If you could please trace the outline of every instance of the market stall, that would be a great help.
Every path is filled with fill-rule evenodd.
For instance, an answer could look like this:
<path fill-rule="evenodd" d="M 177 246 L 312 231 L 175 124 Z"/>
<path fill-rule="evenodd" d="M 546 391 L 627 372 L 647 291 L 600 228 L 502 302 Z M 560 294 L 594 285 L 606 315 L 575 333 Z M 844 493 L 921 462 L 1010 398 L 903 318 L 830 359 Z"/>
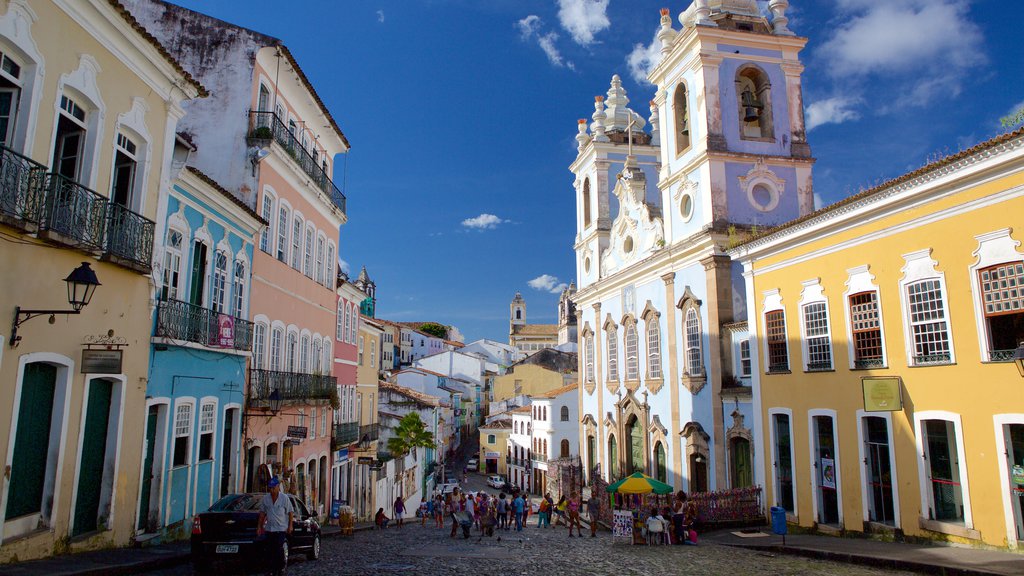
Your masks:
<path fill-rule="evenodd" d="M 652 508 L 661 509 L 668 504 L 668 500 L 661 497 L 673 493 L 673 487 L 639 472 L 637 472 L 608 486 L 605 491 L 609 494 L 611 507 L 613 511 L 612 526 L 613 538 L 628 538 L 634 544 L 644 544 L 644 526 Z"/>

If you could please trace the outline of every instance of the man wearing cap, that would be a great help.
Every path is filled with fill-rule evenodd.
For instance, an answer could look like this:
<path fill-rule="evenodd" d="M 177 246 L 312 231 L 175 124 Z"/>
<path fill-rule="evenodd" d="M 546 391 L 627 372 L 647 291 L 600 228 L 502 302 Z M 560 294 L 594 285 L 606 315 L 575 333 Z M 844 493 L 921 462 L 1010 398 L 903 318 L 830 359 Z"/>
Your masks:
<path fill-rule="evenodd" d="M 289 497 L 280 493 L 280 480 L 276 477 L 272 477 L 268 483 L 269 492 L 261 500 L 258 524 L 258 535 L 266 535 L 265 543 L 269 548 L 268 562 L 271 573 L 276 575 L 283 574 L 286 567 L 286 563 L 284 555 L 284 546 L 288 534 L 292 532 L 293 526 L 294 510 Z"/>

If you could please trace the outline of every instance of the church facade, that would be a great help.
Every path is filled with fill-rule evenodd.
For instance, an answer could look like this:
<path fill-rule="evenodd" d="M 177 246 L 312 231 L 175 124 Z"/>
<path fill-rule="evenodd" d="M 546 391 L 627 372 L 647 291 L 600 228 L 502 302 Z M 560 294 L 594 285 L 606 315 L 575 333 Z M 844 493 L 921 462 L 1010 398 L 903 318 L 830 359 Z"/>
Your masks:
<path fill-rule="evenodd" d="M 571 166 L 577 203 L 575 246 L 578 290 L 574 298 L 580 342 L 580 448 L 586 469 L 613 480 L 639 470 L 687 491 L 700 492 L 757 484 L 754 445 L 760 426 L 757 400 L 750 385 L 749 350 L 742 271 L 725 251 L 753 229 L 789 221 L 813 210 L 810 150 L 805 138 L 798 55 L 807 40 L 788 31 L 784 1 L 771 2 L 772 19 L 762 16 L 754 0 L 698 0 L 677 16 L 682 28 L 676 28 L 668 10 L 661 10 L 661 59 L 647 78 L 656 86 L 647 121 L 627 106 L 630 102 L 618 76 L 614 76 L 606 96 L 596 96 L 591 121 L 578 121 L 578 156 Z"/>

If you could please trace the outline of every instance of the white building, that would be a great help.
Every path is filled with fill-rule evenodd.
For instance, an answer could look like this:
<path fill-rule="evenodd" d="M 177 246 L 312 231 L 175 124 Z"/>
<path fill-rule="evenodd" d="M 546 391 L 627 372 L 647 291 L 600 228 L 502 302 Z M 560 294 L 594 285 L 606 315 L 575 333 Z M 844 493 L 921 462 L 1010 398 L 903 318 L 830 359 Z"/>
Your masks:
<path fill-rule="evenodd" d="M 678 15 L 683 28 L 675 30 L 669 10 L 662 11 L 660 31 L 661 57 L 647 78 L 656 86 L 650 112 L 650 131 L 641 115 L 628 108 L 629 100 L 616 75 L 605 97 L 596 98 L 591 122 L 578 121 L 578 156 L 569 168 L 575 177 L 576 217 L 577 308 L 580 343 L 582 454 L 585 466 L 613 479 L 639 470 L 693 493 L 727 488 L 728 435 L 752 433 L 750 428 L 731 426 L 729 422 L 757 423 L 748 381 L 735 376 L 739 344 L 748 338 L 742 325 L 733 323 L 747 315 L 741 268 L 724 253 L 732 240 L 754 227 L 789 221 L 813 210 L 810 150 L 805 138 L 798 55 L 806 41 L 786 29 L 785 2 L 771 3 L 772 21 L 763 17 L 754 0 L 700 0 Z M 738 381 L 746 390 L 723 390 Z"/>
<path fill-rule="evenodd" d="M 548 491 L 547 480 L 549 470 L 554 472 L 555 460 L 567 461 L 579 455 L 579 421 L 578 417 L 579 387 L 577 382 L 545 393 L 532 396 L 531 403 L 532 436 L 531 445 L 535 455 L 532 491 L 536 494 L 543 494 Z"/>
<path fill-rule="evenodd" d="M 526 490 L 532 488 L 531 475 L 533 467 L 532 430 L 531 407 L 526 405 L 507 412 L 511 415 L 512 425 L 512 430 L 510 434 L 507 449 L 509 477 L 510 482 Z"/>

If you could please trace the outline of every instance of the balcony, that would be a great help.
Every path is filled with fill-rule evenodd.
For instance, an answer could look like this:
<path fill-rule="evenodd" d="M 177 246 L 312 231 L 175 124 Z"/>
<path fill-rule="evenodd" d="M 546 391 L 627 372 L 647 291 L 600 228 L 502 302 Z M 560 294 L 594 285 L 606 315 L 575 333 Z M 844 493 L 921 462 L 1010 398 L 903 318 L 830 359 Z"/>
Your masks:
<path fill-rule="evenodd" d="M 42 202 L 43 181 L 46 171 L 46 167 L 0 144 L 0 222 L 31 232 L 37 230 Z"/>
<path fill-rule="evenodd" d="M 951 363 L 951 354 L 947 352 L 943 353 L 927 354 L 922 355 L 916 353 L 913 357 L 913 365 L 916 366 L 942 365 Z"/>
<path fill-rule="evenodd" d="M 258 145 L 265 141 L 273 140 L 285 149 L 297 164 L 330 199 L 330 200 L 342 213 L 346 213 L 346 197 L 334 183 L 324 169 L 322 164 L 307 151 L 288 127 L 274 112 L 264 111 L 251 111 L 247 140 L 250 145 Z"/>
<path fill-rule="evenodd" d="M 362 444 L 363 443 L 368 444 L 379 439 L 379 424 L 367 424 L 359 427 L 358 437 L 357 441 Z"/>
<path fill-rule="evenodd" d="M 879 357 L 880 358 L 871 358 L 855 359 L 853 368 L 858 370 L 880 368 L 884 367 L 884 363 L 883 359 Z"/>
<path fill-rule="evenodd" d="M 1009 349 L 1005 350 L 989 350 L 989 362 L 1012 362 L 1014 358 L 1015 349 Z"/>
<path fill-rule="evenodd" d="M 150 273 L 155 223 L 123 206 L 110 202 L 107 198 L 75 181 L 54 173 L 46 173 L 44 167 L 0 145 L 0 221 L 31 233 L 35 232 L 42 239 L 93 254 L 101 254 L 103 260 L 146 274 Z"/>
<path fill-rule="evenodd" d="M 272 391 L 277 390 L 282 402 L 295 402 L 329 401 L 336 393 L 337 379 L 332 376 L 265 370 L 252 369 L 250 373 L 249 406 L 264 407 L 269 406 L 269 399 Z"/>
<path fill-rule="evenodd" d="M 154 336 L 191 342 L 213 348 L 229 348 L 240 351 L 251 351 L 252 323 L 240 318 L 233 318 L 233 333 L 221 335 L 219 328 L 221 314 L 205 308 L 177 300 L 170 299 L 159 303 Z"/>
<path fill-rule="evenodd" d="M 155 226 L 154 222 L 118 204 L 112 202 L 107 204 L 106 223 L 106 244 L 103 259 L 146 274 L 152 272 L 151 262 Z"/>
<path fill-rule="evenodd" d="M 352 422 L 350 423 L 342 423 L 334 424 L 333 431 L 333 444 L 339 447 L 344 447 L 352 444 L 358 441 L 360 437 L 359 432 L 360 428 L 358 422 Z"/>

